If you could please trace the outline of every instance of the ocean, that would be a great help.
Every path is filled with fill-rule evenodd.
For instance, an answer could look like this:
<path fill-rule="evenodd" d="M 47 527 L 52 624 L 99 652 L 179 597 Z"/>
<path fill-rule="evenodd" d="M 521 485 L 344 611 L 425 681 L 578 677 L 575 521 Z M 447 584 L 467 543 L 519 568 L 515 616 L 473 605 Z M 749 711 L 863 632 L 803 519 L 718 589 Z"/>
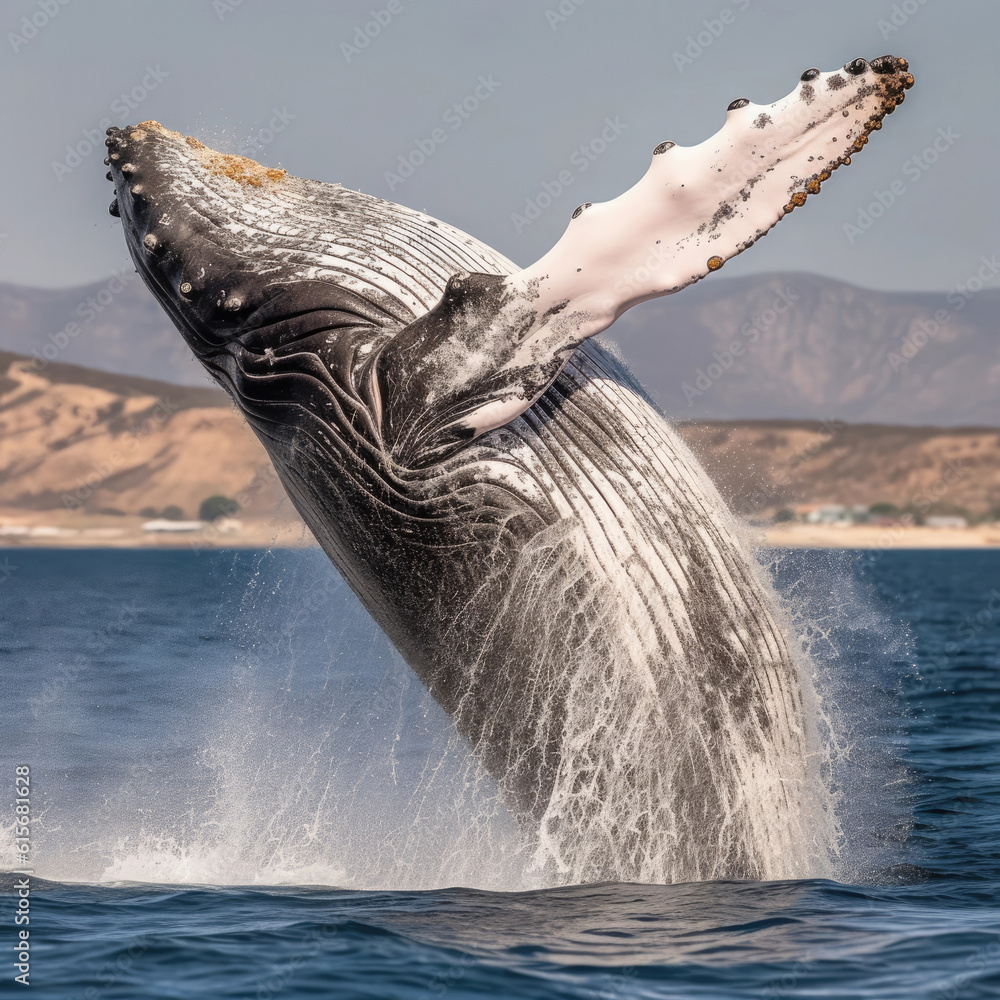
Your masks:
<path fill-rule="evenodd" d="M 0 977 L 12 997 L 22 973 L 38 998 L 451 998 L 890 998 L 1000 998 L 1000 551 L 772 552 L 765 555 L 812 665 L 829 752 L 824 772 L 837 802 L 840 852 L 817 878 L 768 882 L 561 885 L 556 874 L 535 869 L 493 788 L 414 677 L 318 551 L 0 550 L 0 773 L 6 793 L 0 800 Z"/>

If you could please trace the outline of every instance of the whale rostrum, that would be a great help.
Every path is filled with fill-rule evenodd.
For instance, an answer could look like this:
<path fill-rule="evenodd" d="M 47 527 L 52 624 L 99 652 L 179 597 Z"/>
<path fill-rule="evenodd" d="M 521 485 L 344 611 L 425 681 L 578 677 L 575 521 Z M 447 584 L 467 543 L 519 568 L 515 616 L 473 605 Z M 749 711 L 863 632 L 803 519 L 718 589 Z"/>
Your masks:
<path fill-rule="evenodd" d="M 792 93 L 769 106 L 733 101 L 721 131 L 698 146 L 656 145 L 646 174 L 618 199 L 579 207 L 553 250 L 524 270 L 464 232 L 403 206 L 216 151 L 154 122 L 108 131 L 109 163 L 118 214 L 137 269 L 206 369 L 230 393 L 267 450 L 289 496 L 332 561 L 492 774 L 533 848 L 535 861 L 566 881 L 792 877 L 825 873 L 837 825 L 818 771 L 821 756 L 808 670 L 783 625 L 783 612 L 725 505 L 697 462 L 613 353 L 590 340 L 632 305 L 697 282 L 758 240 L 860 151 L 914 82 L 903 59 L 885 56 L 828 73 L 808 69 Z"/>

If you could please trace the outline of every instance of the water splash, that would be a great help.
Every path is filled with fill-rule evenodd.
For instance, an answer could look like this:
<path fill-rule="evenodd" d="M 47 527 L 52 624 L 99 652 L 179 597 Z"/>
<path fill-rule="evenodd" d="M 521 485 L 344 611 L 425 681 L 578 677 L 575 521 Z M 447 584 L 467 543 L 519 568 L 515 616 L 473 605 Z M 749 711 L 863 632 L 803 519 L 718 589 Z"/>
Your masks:
<path fill-rule="evenodd" d="M 766 572 L 775 580 L 789 626 L 803 655 L 816 696 L 814 714 L 821 747 L 820 776 L 835 806 L 838 826 L 837 850 L 832 860 L 834 876 L 844 882 L 864 883 L 883 879 L 886 869 L 898 861 L 911 827 L 913 779 L 905 758 L 904 745 L 908 719 L 902 692 L 906 679 L 914 675 L 916 658 L 913 635 L 905 623 L 889 615 L 888 606 L 872 584 L 868 569 L 880 553 L 833 550 L 768 550 L 761 553 Z"/>
<path fill-rule="evenodd" d="M 558 738 L 560 755 L 549 799 L 536 827 L 528 827 L 533 860 L 551 886 L 604 880 L 658 883 L 725 878 L 780 879 L 830 876 L 839 833 L 829 782 L 824 779 L 828 755 L 821 736 L 809 658 L 803 649 L 794 649 L 787 688 L 773 678 L 772 730 L 749 729 L 722 695 L 714 705 L 703 698 L 701 664 L 693 657 L 665 664 L 655 620 L 624 605 L 640 598 L 636 588 L 597 581 L 578 554 L 586 551 L 576 525 L 561 525 L 537 540 L 548 552 L 526 552 L 524 579 L 515 578 L 511 603 L 524 619 L 516 631 L 532 637 L 532 648 L 564 657 L 554 685 L 542 669 L 531 673 L 549 681 L 536 695 L 534 745 L 545 746 Z M 562 617 L 551 602 L 567 586 L 574 587 L 584 612 L 582 633 L 561 634 Z M 761 572 L 755 583 L 778 612 L 770 583 Z M 772 666 L 776 675 L 785 666 L 780 661 Z M 698 836 L 699 826 L 713 836 Z M 514 613 L 505 606 L 497 614 Z"/>
<path fill-rule="evenodd" d="M 184 622 L 183 634 L 204 632 L 198 657 L 181 651 L 170 670 L 148 661 L 155 685 L 147 695 L 159 705 L 160 725 L 151 744 L 128 743 L 112 717 L 104 729 L 116 741 L 82 754 L 68 739 L 85 730 L 79 710 L 86 701 L 109 703 L 151 654 L 117 654 L 123 676 L 110 660 L 85 672 L 47 708 L 43 742 L 53 750 L 48 764 L 37 758 L 39 777 L 33 840 L 38 876 L 65 881 L 206 884 L 322 884 L 364 889 L 466 886 L 506 891 L 581 882 L 593 858 L 606 852 L 600 821 L 586 828 L 586 838 L 570 841 L 575 789 L 598 798 L 606 810 L 641 809 L 665 825 L 638 840 L 642 854 L 628 859 L 646 879 L 665 882 L 671 862 L 670 789 L 658 786 L 646 740 L 663 729 L 664 718 L 651 713 L 647 688 L 619 673 L 608 686 L 608 660 L 594 654 L 576 662 L 570 728 L 573 755 L 536 837 L 524 835 L 443 711 L 434 703 L 318 552 L 281 552 L 220 558 L 221 578 L 202 583 L 205 564 L 190 556 L 175 588 L 177 608 L 212 608 Z M 898 812 L 883 803 L 883 779 L 897 775 L 870 745 L 874 724 L 871 691 L 857 691 L 852 666 L 860 657 L 885 658 L 889 629 L 848 566 L 799 565 L 786 556 L 775 566 L 781 590 L 798 612 L 786 625 L 812 652 L 798 661 L 808 689 L 815 677 L 815 703 L 803 711 L 816 730 L 808 735 L 811 754 L 793 765 L 816 779 L 814 794 L 774 846 L 771 878 L 876 870 L 878 852 L 899 836 Z M 145 649 L 169 645 L 165 630 L 177 631 L 176 612 L 163 605 L 154 624 L 140 614 L 127 631 L 142 634 Z M 768 774 L 749 770 L 740 778 L 749 803 L 765 802 L 779 791 Z M 838 813 L 844 826 L 842 854 L 826 853 L 831 827 L 830 796 L 839 796 Z M 598 683 L 606 706 L 628 706 L 611 738 L 594 691 Z M 605 772 L 588 768 L 588 759 L 603 745 Z M 706 856 L 725 854 L 717 844 L 701 844 Z M 81 635 L 92 626 L 92 614 L 81 616 Z M 891 669 L 881 682 L 891 702 Z M 570 781 L 573 774 L 587 775 L 590 785 Z"/>

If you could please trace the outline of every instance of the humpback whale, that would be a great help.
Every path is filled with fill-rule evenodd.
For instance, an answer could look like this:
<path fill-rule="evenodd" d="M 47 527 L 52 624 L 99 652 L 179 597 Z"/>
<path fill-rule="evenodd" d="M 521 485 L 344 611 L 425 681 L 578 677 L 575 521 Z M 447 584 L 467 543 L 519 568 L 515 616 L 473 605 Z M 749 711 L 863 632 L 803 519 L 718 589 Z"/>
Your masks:
<path fill-rule="evenodd" d="M 768 582 L 710 479 L 613 352 L 591 339 L 637 302 L 680 290 L 717 270 L 800 206 L 861 149 L 914 82 L 904 59 L 884 56 L 825 73 L 809 68 L 789 95 L 767 106 L 734 100 L 720 132 L 692 148 L 660 142 L 642 179 L 617 199 L 579 206 L 554 249 L 524 269 L 447 223 L 381 199 L 216 151 L 151 121 L 108 132 L 108 176 L 134 266 L 206 369 L 227 390 L 266 449 L 289 496 L 336 567 L 470 745 L 521 823 L 537 863 L 567 881 L 793 877 L 820 873 L 836 834 L 832 802 L 822 787 L 811 681 Z"/>

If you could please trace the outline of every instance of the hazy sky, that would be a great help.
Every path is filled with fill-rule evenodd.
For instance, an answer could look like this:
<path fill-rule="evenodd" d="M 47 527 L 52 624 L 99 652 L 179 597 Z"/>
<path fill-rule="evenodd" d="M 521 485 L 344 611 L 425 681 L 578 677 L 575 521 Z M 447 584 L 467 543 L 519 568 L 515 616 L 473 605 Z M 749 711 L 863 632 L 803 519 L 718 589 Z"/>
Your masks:
<path fill-rule="evenodd" d="M 151 118 L 231 152 L 257 142 L 255 158 L 298 174 L 341 183 L 418 208 L 458 225 L 526 266 L 557 241 L 577 203 L 614 198 L 644 173 L 653 147 L 664 138 L 692 145 L 722 127 L 727 103 L 740 96 L 767 103 L 789 93 L 807 66 L 830 70 L 859 55 L 899 54 L 908 57 L 918 84 L 861 155 L 761 244 L 727 265 L 727 276 L 781 268 L 810 271 L 877 288 L 950 289 L 976 273 L 982 257 L 1000 253 L 1000 201 L 993 173 L 1000 151 L 995 65 L 1000 26 L 1000 4 L 983 0 L 624 0 L 57 0 L 6 0 L 0 8 L 0 120 L 5 141 L 0 162 L 0 280 L 62 286 L 104 278 L 128 259 L 118 223 L 106 213 L 112 189 L 104 179 L 102 119 L 119 125 Z M 848 235 L 844 227 L 895 180 L 903 191 L 869 228 Z M 399 162 L 421 148 L 428 152 L 410 177 L 397 178 Z M 571 183 L 548 204 L 542 192 L 565 170 Z"/>

